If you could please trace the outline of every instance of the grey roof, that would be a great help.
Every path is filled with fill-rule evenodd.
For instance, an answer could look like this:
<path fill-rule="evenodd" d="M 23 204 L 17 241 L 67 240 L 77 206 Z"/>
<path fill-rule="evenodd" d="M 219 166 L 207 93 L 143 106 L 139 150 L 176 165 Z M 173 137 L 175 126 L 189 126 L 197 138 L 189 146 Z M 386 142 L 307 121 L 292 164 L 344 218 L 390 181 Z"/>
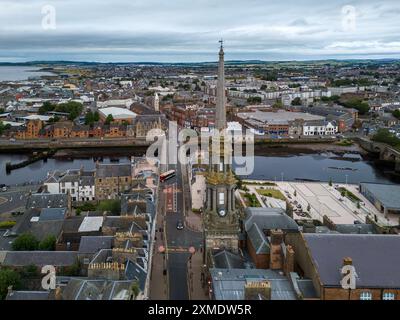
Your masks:
<path fill-rule="evenodd" d="M 39 221 L 49 221 L 60 220 L 64 220 L 67 210 L 67 208 L 43 208 L 41 211 Z"/>
<path fill-rule="evenodd" d="M 51 220 L 52 221 L 40 221 L 31 223 L 30 229 L 26 231 L 32 234 L 40 241 L 44 239 L 49 236 L 55 236 L 57 239 L 61 233 L 63 225 L 63 220 L 59 220 L 55 221 Z"/>
<path fill-rule="evenodd" d="M 38 194 L 32 194 L 28 199 L 26 207 L 29 208 L 65 208 L 68 204 L 68 195 L 66 194 L 57 194 L 42 193 Z"/>
<path fill-rule="evenodd" d="M 13 291 L 9 293 L 8 293 L 6 297 L 6 300 L 49 300 L 51 295 L 50 291 Z"/>
<path fill-rule="evenodd" d="M 296 300 L 296 295 L 290 281 L 278 271 L 267 269 L 224 269 L 212 268 L 210 271 L 214 296 L 216 300 L 244 300 L 244 289 L 247 282 L 270 281 L 271 285 L 271 300 Z"/>
<path fill-rule="evenodd" d="M 125 275 L 127 279 L 132 280 L 138 281 L 140 289 L 144 291 L 146 281 L 147 277 L 147 272 L 143 267 L 138 264 L 128 260 L 126 268 Z"/>
<path fill-rule="evenodd" d="M 124 214 L 133 214 L 131 215 L 146 213 L 150 214 L 151 218 L 155 216 L 155 206 L 153 202 L 146 198 L 145 193 L 139 192 L 129 194 L 125 194 L 121 196 L 121 213 Z"/>
<path fill-rule="evenodd" d="M 296 222 L 286 214 L 282 209 L 274 208 L 256 208 L 250 207 L 245 209 L 246 217 L 244 223 L 245 229 L 248 233 L 248 231 L 255 222 L 261 230 L 281 229 L 287 231 L 294 231 L 298 232 L 299 228 Z"/>
<path fill-rule="evenodd" d="M 220 251 L 215 252 L 217 253 L 213 253 L 214 267 L 217 268 L 232 269 L 234 268 L 239 269 L 244 268 L 244 263 L 242 258 L 238 255 L 233 253 L 226 250 L 222 250 Z"/>
<path fill-rule="evenodd" d="M 42 266 L 46 265 L 61 266 L 69 266 L 73 265 L 76 261 L 77 257 L 77 252 L 69 251 L 8 251 L 3 262 L 3 265 L 8 266 L 24 266 L 31 265 Z"/>
<path fill-rule="evenodd" d="M 299 289 L 301 293 L 304 298 L 317 298 L 318 296 L 315 290 L 313 283 L 311 279 L 297 279 L 297 284 Z"/>
<path fill-rule="evenodd" d="M 341 275 L 340 270 L 343 264 L 344 257 L 351 257 L 358 276 L 356 283 L 356 287 L 400 288 L 400 256 L 398 253 L 400 246 L 400 236 L 394 235 L 370 235 L 348 234 L 303 234 L 304 238 L 308 247 L 322 283 L 326 286 L 340 286 Z"/>
<path fill-rule="evenodd" d="M 364 183 L 360 183 L 361 191 L 366 190 L 370 193 L 372 193 L 374 197 L 382 203 L 386 208 L 400 210 L 400 185 L 388 184 L 380 184 Z"/>
<path fill-rule="evenodd" d="M 96 167 L 96 178 L 115 177 L 122 177 L 131 176 L 131 165 L 130 163 L 128 164 L 98 164 Z"/>
<path fill-rule="evenodd" d="M 113 241 L 113 237 L 111 236 L 84 236 L 82 237 L 81 237 L 79 249 L 79 253 L 95 253 L 102 249 L 111 249 L 112 247 Z"/>
<path fill-rule="evenodd" d="M 133 281 L 123 281 L 101 280 L 90 280 L 86 279 L 72 278 L 64 289 L 62 294 L 64 300 L 111 300 L 124 298 L 125 299 L 129 298 L 129 291 Z"/>
<path fill-rule="evenodd" d="M 270 248 L 266 238 L 264 234 L 259 228 L 257 224 L 253 224 L 247 232 L 248 238 L 251 241 L 252 245 L 256 252 L 256 254 L 265 254 L 270 252 Z"/>

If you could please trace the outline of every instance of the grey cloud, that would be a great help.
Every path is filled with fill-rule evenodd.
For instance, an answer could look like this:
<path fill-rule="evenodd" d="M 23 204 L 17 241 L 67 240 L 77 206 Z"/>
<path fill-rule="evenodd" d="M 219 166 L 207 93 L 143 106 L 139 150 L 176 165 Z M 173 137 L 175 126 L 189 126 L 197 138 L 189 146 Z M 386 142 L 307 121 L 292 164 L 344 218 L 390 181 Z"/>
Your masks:
<path fill-rule="evenodd" d="M 0 57 L 31 60 L 38 59 L 57 59 L 61 57 L 76 60 L 83 58 L 116 61 L 122 59 L 138 59 L 142 61 L 183 59 L 192 61 L 207 60 L 214 57 L 218 39 L 225 37 L 228 57 L 236 58 L 267 59 L 277 57 L 292 59 L 307 57 L 326 57 L 351 55 L 348 48 L 332 45 L 338 43 L 377 42 L 379 47 L 371 46 L 358 47 L 357 55 L 379 54 L 400 55 L 396 46 L 387 45 L 397 41 L 400 29 L 396 12 L 400 12 L 400 4 L 398 0 L 379 1 L 367 0 L 333 0 L 329 2 L 314 0 L 297 1 L 293 0 L 274 1 L 258 0 L 199 0 L 195 1 L 181 0 L 112 0 L 9 0 L 0 0 Z M 57 30 L 41 30 L 41 7 L 46 4 L 55 5 L 57 16 Z M 341 10 L 344 5 L 353 5 L 357 10 L 356 30 L 352 32 L 344 32 L 342 28 L 342 15 Z"/>

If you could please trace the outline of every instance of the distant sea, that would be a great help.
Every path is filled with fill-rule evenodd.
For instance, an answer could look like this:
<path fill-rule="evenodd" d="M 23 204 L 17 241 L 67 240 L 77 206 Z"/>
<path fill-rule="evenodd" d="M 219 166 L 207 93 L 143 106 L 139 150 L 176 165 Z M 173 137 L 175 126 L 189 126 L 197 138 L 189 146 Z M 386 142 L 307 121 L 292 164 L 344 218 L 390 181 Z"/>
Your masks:
<path fill-rule="evenodd" d="M 48 75 L 52 75 L 52 73 L 48 72 L 38 72 L 41 68 L 37 67 L 23 66 L 0 66 L 0 82 L 3 81 L 17 81 L 26 80 L 31 77 L 38 77 Z"/>

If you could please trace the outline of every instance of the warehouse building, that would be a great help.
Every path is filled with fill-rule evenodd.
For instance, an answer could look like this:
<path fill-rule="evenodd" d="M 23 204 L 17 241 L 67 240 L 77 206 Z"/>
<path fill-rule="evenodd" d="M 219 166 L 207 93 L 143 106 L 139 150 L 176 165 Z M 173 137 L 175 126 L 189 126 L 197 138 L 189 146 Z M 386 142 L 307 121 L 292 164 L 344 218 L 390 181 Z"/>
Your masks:
<path fill-rule="evenodd" d="M 384 184 L 360 183 L 360 191 L 378 210 L 386 215 L 395 213 L 400 214 L 400 197 L 399 199 L 400 191 L 400 185 Z"/>

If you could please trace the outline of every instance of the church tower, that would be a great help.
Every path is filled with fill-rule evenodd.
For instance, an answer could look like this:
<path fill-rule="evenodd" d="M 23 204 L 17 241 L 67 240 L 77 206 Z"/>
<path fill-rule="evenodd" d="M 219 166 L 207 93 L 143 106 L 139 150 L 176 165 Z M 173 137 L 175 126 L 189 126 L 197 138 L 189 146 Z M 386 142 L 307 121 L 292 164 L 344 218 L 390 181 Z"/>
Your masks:
<path fill-rule="evenodd" d="M 232 171 L 232 145 L 225 134 L 227 126 L 226 121 L 226 107 L 225 86 L 224 63 L 224 54 L 222 40 L 219 55 L 218 76 L 216 114 L 216 131 L 211 140 L 209 169 L 206 174 L 206 199 L 204 221 L 204 229 L 205 247 L 206 251 L 217 249 L 225 249 L 234 252 L 238 252 L 239 220 L 238 210 L 236 208 L 235 201 L 236 179 Z"/>

